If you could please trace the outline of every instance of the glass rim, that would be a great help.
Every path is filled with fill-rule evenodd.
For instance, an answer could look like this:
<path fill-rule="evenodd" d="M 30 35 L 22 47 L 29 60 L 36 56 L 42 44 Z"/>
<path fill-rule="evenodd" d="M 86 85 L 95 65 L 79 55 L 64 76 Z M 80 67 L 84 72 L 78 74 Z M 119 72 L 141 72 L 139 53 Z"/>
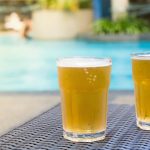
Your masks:
<path fill-rule="evenodd" d="M 142 59 L 142 58 L 146 59 L 148 57 L 150 60 L 150 52 L 143 52 L 139 53 L 135 53 L 131 54 L 131 59 Z"/>
<path fill-rule="evenodd" d="M 71 65 L 65 65 L 64 66 L 63 61 L 67 61 L 67 60 L 69 61 L 65 64 L 68 64 L 73 58 L 74 60 L 77 59 L 90 60 L 94 60 L 98 62 L 99 60 L 99 62 L 102 61 L 100 62 L 104 61 L 106 63 L 104 64 L 108 64 L 103 66 L 111 66 L 112 64 L 112 59 L 109 57 L 97 57 L 83 56 L 74 56 L 72 57 L 63 57 L 57 58 L 56 63 L 59 68 L 59 66 L 62 67 L 60 66 L 65 67 L 70 66 L 71 68 Z M 93 67 L 101 66 L 100 65 L 96 65 L 94 66 L 93 64 Z M 86 67 L 90 67 L 90 65 L 88 66 L 87 64 Z M 82 65 L 79 67 L 84 67 L 86 66 L 82 66 Z"/>

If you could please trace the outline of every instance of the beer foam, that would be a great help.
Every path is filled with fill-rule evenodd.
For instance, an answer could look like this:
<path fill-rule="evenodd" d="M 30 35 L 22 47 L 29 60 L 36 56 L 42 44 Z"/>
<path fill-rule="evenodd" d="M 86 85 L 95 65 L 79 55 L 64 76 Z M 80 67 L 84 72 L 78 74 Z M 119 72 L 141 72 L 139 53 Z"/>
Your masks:
<path fill-rule="evenodd" d="M 132 59 L 145 60 L 150 60 L 150 53 L 146 54 L 137 54 L 136 56 L 136 54 L 132 56 Z"/>
<path fill-rule="evenodd" d="M 103 59 L 93 58 L 85 58 L 87 57 L 83 58 L 78 58 L 79 57 L 75 58 L 65 58 L 58 60 L 57 65 L 60 67 L 99 67 L 108 66 L 112 65 L 111 59 L 103 58 L 105 59 L 101 58 Z"/>

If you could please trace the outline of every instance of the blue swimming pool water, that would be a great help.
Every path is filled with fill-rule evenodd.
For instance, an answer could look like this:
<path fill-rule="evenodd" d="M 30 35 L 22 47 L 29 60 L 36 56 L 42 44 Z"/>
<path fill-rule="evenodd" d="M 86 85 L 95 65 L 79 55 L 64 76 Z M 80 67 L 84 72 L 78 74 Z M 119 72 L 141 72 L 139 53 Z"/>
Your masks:
<path fill-rule="evenodd" d="M 133 89 L 131 73 L 131 67 L 130 54 L 136 52 L 145 52 L 150 50 L 150 42 L 107 42 L 109 43 L 102 42 L 95 42 L 83 40 L 56 41 L 47 41 L 31 40 L 29 41 L 23 40 L 16 36 L 0 36 L 0 91 L 39 91 L 58 90 L 57 72 L 56 63 L 56 59 L 60 57 L 79 56 L 109 57 L 111 57 L 113 62 L 111 84 L 111 89 L 116 90 L 128 90 Z"/>

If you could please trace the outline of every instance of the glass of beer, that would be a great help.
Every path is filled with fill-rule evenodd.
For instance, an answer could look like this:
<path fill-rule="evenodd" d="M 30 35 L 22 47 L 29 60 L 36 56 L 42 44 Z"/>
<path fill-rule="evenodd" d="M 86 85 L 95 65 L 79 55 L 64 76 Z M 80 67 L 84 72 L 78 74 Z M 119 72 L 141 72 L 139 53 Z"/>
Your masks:
<path fill-rule="evenodd" d="M 105 138 L 106 125 L 107 121 L 107 104 L 109 85 L 110 83 L 111 65 L 112 64 L 111 59 L 106 58 L 104 59 L 80 57 L 74 57 L 72 58 L 65 58 L 59 59 L 57 63 L 58 69 L 59 84 L 60 88 L 61 96 L 62 119 L 63 125 L 63 132 L 64 138 L 76 142 L 89 142 L 101 140 Z"/>
<path fill-rule="evenodd" d="M 134 83 L 134 87 L 136 110 L 137 126 L 142 129 L 145 130 L 150 130 L 150 53 L 142 53 L 138 54 L 133 54 L 132 57 L 132 70 Z"/>

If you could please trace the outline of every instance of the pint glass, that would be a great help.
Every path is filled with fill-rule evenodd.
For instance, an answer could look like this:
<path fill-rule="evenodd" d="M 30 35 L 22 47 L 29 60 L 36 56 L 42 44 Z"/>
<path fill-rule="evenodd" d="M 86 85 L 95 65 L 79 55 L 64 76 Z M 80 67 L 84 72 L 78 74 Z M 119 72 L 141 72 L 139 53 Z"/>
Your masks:
<path fill-rule="evenodd" d="M 137 126 L 142 129 L 145 130 L 150 130 L 150 52 L 149 54 L 143 53 L 144 54 L 140 53 L 142 54 L 134 54 L 132 57 L 132 69 L 134 84 L 135 102 L 136 106 L 136 110 Z"/>
<path fill-rule="evenodd" d="M 64 138 L 68 139 L 72 141 L 81 142 L 90 142 L 104 139 L 105 137 L 106 126 L 107 118 L 107 102 L 109 86 L 110 82 L 111 66 L 111 59 L 86 58 L 81 58 L 76 57 L 72 58 L 67 58 L 59 59 L 57 63 L 58 68 L 59 86 L 60 86 L 61 98 L 62 113 L 63 131 Z"/>

